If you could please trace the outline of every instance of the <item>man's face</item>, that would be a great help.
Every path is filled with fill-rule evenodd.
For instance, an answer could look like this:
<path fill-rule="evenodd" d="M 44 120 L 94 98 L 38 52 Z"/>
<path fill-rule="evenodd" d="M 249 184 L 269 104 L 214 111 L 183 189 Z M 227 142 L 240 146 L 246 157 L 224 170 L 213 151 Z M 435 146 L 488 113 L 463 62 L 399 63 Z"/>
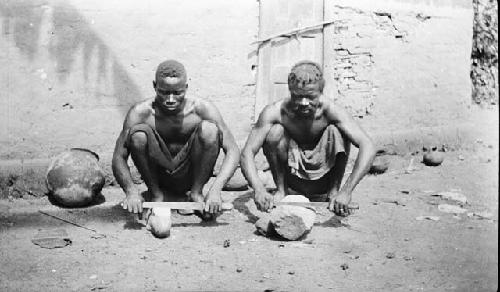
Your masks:
<path fill-rule="evenodd" d="M 297 115 L 304 116 L 310 116 L 315 114 L 316 110 L 319 106 L 319 99 L 322 93 L 319 82 L 308 84 L 300 88 L 292 84 L 289 88 L 291 95 L 291 101 L 292 109 Z"/>
<path fill-rule="evenodd" d="M 156 101 L 162 110 L 166 112 L 176 112 L 180 110 L 182 106 L 184 101 L 187 88 L 187 83 L 182 78 L 176 77 L 166 77 L 153 82 L 156 93 Z"/>

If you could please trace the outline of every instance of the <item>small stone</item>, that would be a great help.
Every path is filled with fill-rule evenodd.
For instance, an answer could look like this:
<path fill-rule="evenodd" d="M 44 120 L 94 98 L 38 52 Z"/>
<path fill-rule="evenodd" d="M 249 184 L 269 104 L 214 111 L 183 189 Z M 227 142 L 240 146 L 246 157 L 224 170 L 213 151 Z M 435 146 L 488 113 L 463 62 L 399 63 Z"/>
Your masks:
<path fill-rule="evenodd" d="M 405 256 L 403 257 L 405 261 L 410 261 L 414 259 L 412 256 Z"/>
<path fill-rule="evenodd" d="M 441 204 L 437 206 L 439 211 L 447 213 L 460 214 L 467 212 L 467 210 L 458 206 L 454 205 L 445 204 Z"/>
<path fill-rule="evenodd" d="M 344 263 L 340 266 L 342 270 L 346 270 L 349 269 L 349 265 L 346 263 Z"/>
<path fill-rule="evenodd" d="M 226 239 L 225 241 L 224 239 L 223 247 L 226 248 L 230 247 L 231 243 L 230 244 L 230 239 Z"/>
<path fill-rule="evenodd" d="M 289 271 L 288 274 L 293 275 L 296 273 L 293 271 Z"/>
<path fill-rule="evenodd" d="M 467 197 L 461 193 L 457 192 L 440 192 L 435 195 L 432 196 L 438 196 L 444 199 L 449 200 L 455 201 L 460 203 L 461 204 L 466 204 L 467 202 Z"/>
<path fill-rule="evenodd" d="M 483 219 L 487 219 L 490 220 L 493 218 L 493 214 L 491 212 L 485 211 L 481 211 L 477 212 L 471 212 L 467 213 L 467 216 L 471 218 Z"/>
<path fill-rule="evenodd" d="M 418 221 L 427 220 L 435 221 L 439 221 L 440 217 L 436 216 L 424 215 L 425 216 L 420 216 L 416 217 L 417 222 Z"/>
<path fill-rule="evenodd" d="M 393 252 L 389 252 L 386 254 L 386 258 L 391 259 L 395 258 L 395 253 Z"/>
<path fill-rule="evenodd" d="M 459 155 L 458 158 L 458 159 L 462 161 L 466 159 L 465 158 L 463 155 Z"/>
<path fill-rule="evenodd" d="M 236 270 L 236 272 L 240 273 L 244 270 L 242 268 L 238 267 Z"/>

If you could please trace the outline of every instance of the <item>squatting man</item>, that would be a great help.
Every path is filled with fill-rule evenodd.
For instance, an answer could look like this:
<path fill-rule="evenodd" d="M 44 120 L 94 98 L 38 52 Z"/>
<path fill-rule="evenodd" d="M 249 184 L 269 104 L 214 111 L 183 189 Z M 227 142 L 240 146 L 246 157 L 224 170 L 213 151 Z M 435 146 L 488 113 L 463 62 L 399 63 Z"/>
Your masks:
<path fill-rule="evenodd" d="M 274 202 L 280 201 L 283 197 L 292 193 L 304 195 L 312 201 L 329 201 L 328 208 L 338 215 L 347 215 L 351 213 L 351 202 L 353 190 L 370 168 L 376 152 L 372 140 L 343 108 L 334 104 L 333 98 L 322 95 L 325 83 L 321 66 L 311 61 L 302 61 L 293 66 L 288 76 L 288 85 L 290 96 L 266 106 L 262 111 L 255 126 L 250 133 L 241 155 L 241 163 L 242 171 L 255 193 L 254 200 L 259 210 L 267 211 L 273 207 Z M 268 192 L 259 177 L 255 163 L 255 156 L 262 147 L 267 158 L 277 190 L 273 193 Z M 359 148 L 352 172 L 341 187 L 349 154 L 351 144 Z"/>
<path fill-rule="evenodd" d="M 132 213 L 142 214 L 142 201 L 183 201 L 204 202 L 206 207 L 202 212 L 194 212 L 204 220 L 213 219 L 221 210 L 221 189 L 233 174 L 239 162 L 240 153 L 233 136 L 226 125 L 217 108 L 210 102 L 200 98 L 186 95 L 188 87 L 186 70 L 182 64 L 174 60 L 168 60 L 158 65 L 153 83 L 156 96 L 137 103 L 130 108 L 124 122 L 122 130 L 116 142 L 112 163 L 114 176 L 126 195 L 122 207 Z M 127 160 L 130 154 L 132 159 L 149 191 L 141 193 L 133 182 Z M 226 152 L 220 171 L 206 194 L 202 193 L 203 188 L 210 178 L 221 148 Z M 182 214 L 193 214 L 188 210 L 183 210 Z"/>
<path fill-rule="evenodd" d="M 142 201 L 185 201 L 204 202 L 206 207 L 204 211 L 196 214 L 205 220 L 213 219 L 221 210 L 221 189 L 233 174 L 239 162 L 239 150 L 232 135 L 216 107 L 212 103 L 200 98 L 187 96 L 187 75 L 183 65 L 172 59 L 158 65 L 153 84 L 157 96 L 137 103 L 130 108 L 115 146 L 112 167 L 115 178 L 127 195 L 121 205 L 131 213 L 142 213 Z M 374 143 L 345 110 L 333 103 L 332 99 L 323 95 L 325 81 L 320 66 L 314 62 L 302 61 L 293 66 L 287 78 L 290 96 L 270 104 L 264 108 L 241 153 L 241 165 L 242 171 L 255 193 L 254 200 L 260 210 L 269 211 L 277 201 L 292 193 L 303 194 L 312 201 L 329 201 L 329 209 L 339 215 L 351 214 L 350 204 L 353 190 L 367 172 L 375 155 Z M 267 191 L 257 173 L 254 156 L 262 148 L 268 161 L 277 189 L 273 194 Z M 133 183 L 127 160 L 130 155 L 149 191 L 141 193 Z M 207 194 L 203 194 L 202 190 L 212 173 L 221 148 L 225 151 L 225 156 L 219 172 Z M 351 144 L 359 148 L 352 172 L 341 187 Z M 184 214 L 190 214 L 189 210 L 184 210 Z"/>

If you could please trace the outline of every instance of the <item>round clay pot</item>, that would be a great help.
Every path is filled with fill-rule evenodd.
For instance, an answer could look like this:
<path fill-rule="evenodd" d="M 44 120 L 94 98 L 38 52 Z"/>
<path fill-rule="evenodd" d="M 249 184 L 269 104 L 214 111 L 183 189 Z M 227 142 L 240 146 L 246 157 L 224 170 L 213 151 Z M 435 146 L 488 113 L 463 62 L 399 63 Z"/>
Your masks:
<path fill-rule="evenodd" d="M 49 193 L 54 202 L 62 206 L 69 207 L 82 207 L 90 205 L 94 200 L 96 195 L 100 193 L 105 182 L 105 176 L 98 163 L 99 158 L 97 154 L 89 150 L 81 148 L 73 148 L 58 155 L 52 160 L 47 172 L 46 182 Z"/>
<path fill-rule="evenodd" d="M 443 162 L 444 158 L 444 153 L 439 151 L 437 151 L 437 148 L 433 148 L 432 150 L 426 152 L 423 156 L 423 161 L 425 165 L 430 166 L 438 166 Z"/>
<path fill-rule="evenodd" d="M 379 155 L 375 157 L 369 170 L 369 173 L 372 174 L 381 174 L 387 171 L 389 166 L 389 162 L 387 158 Z"/>

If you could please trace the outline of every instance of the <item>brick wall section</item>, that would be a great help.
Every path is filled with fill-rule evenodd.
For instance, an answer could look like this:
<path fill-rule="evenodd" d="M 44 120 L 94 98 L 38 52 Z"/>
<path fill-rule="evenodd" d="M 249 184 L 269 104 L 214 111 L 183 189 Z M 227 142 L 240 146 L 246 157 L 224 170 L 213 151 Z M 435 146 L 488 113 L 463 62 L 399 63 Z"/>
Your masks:
<path fill-rule="evenodd" d="M 328 92 L 335 98 L 337 103 L 346 106 L 369 133 L 382 144 L 392 141 L 399 141 L 399 137 L 411 136 L 413 144 L 421 144 L 430 137 L 437 144 L 442 137 L 441 130 L 445 128 L 454 133 L 465 123 L 470 123 L 473 115 L 471 107 L 470 56 L 472 45 L 472 5 L 466 1 L 378 1 L 356 0 L 351 1 L 336 0 L 329 1 L 324 14 L 334 21 L 333 28 L 326 28 L 325 42 L 333 44 L 329 48 L 325 48 L 325 75 L 330 79 L 326 82 L 332 84 Z M 413 134 L 405 136 L 405 131 Z M 405 137 L 401 143 L 407 143 Z"/>

